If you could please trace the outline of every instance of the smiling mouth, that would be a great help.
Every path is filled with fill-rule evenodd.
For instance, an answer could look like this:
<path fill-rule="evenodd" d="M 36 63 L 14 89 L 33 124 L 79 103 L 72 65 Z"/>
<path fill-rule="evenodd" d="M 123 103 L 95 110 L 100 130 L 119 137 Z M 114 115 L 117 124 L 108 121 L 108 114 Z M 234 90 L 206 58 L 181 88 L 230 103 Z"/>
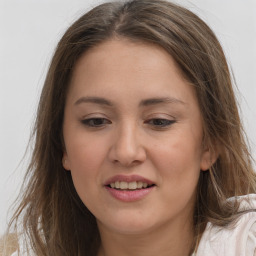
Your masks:
<path fill-rule="evenodd" d="M 155 186 L 155 184 L 149 184 L 145 182 L 139 181 L 125 182 L 127 181 L 118 181 L 111 183 L 107 185 L 110 188 L 118 190 L 132 191 L 133 190 L 140 190 L 148 188 Z"/>

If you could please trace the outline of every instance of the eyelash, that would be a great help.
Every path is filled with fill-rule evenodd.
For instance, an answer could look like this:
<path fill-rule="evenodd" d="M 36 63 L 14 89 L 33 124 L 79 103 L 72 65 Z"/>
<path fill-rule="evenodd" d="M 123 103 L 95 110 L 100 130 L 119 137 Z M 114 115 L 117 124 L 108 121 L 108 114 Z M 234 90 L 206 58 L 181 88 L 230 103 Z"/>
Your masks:
<path fill-rule="evenodd" d="M 83 124 L 91 128 L 99 128 L 103 127 L 108 124 L 112 124 L 110 123 L 112 122 L 107 119 L 103 118 L 88 118 L 90 119 L 85 119 L 81 121 L 82 123 Z M 144 123 L 154 126 L 154 128 L 163 129 L 168 127 L 177 122 L 175 121 L 177 120 L 172 120 L 161 118 L 153 118 L 147 121 Z M 100 125 L 99 123 L 100 121 Z"/>
<path fill-rule="evenodd" d="M 94 128 L 93 127 L 97 128 L 102 127 L 107 124 L 111 124 L 112 123 L 108 120 L 104 118 L 88 118 L 90 119 L 85 119 L 81 121 L 83 124 L 89 127 L 90 127 Z M 101 124 L 95 124 L 91 123 L 96 121 L 98 122 L 101 121 Z"/>
<path fill-rule="evenodd" d="M 176 120 L 172 120 L 161 118 L 155 118 L 151 119 L 145 122 L 152 125 L 156 128 L 165 128 L 170 126 L 176 122 Z M 158 124 L 155 123 L 157 122 Z"/>

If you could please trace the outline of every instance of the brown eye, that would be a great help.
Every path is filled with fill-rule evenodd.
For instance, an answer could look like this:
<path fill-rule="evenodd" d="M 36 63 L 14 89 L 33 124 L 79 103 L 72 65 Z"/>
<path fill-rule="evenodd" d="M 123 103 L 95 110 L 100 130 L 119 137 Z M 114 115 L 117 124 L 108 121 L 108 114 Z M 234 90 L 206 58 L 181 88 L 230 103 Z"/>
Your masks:
<path fill-rule="evenodd" d="M 84 125 L 91 127 L 101 127 L 107 124 L 108 124 L 112 123 L 108 120 L 104 118 L 88 118 L 90 119 L 85 119 L 81 121 Z"/>
<path fill-rule="evenodd" d="M 160 128 L 162 127 L 166 127 L 171 125 L 175 123 L 176 122 L 175 120 L 161 119 L 152 119 L 148 121 L 147 122 L 147 123 L 153 126 L 160 127 Z"/>

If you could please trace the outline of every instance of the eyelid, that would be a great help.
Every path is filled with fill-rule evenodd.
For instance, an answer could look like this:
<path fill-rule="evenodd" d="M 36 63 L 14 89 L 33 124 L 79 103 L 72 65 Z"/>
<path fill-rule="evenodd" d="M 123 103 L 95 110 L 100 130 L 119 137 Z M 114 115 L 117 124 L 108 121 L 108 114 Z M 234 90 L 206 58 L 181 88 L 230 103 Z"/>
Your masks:
<path fill-rule="evenodd" d="M 148 115 L 145 119 L 145 120 L 158 119 L 174 120 L 177 120 L 176 117 L 173 116 L 165 113 L 155 113 Z"/>
<path fill-rule="evenodd" d="M 175 117 L 165 113 L 154 113 L 150 115 L 149 115 L 144 122 L 149 125 L 154 129 L 166 129 L 170 128 L 173 124 L 177 122 L 176 118 Z"/>
<path fill-rule="evenodd" d="M 109 124 L 111 124 L 111 121 L 106 118 L 102 117 L 86 117 L 88 118 L 83 118 L 81 121 L 81 123 L 89 128 L 101 128 Z M 90 123 L 94 121 L 97 121 L 95 120 L 103 122 L 100 124 L 92 124 Z"/>
<path fill-rule="evenodd" d="M 100 112 L 92 112 L 88 114 L 82 116 L 82 119 L 97 118 L 104 118 L 108 119 L 106 115 L 104 113 Z"/>
<path fill-rule="evenodd" d="M 165 126 L 168 126 L 176 122 L 176 120 L 172 120 L 164 118 L 152 118 L 147 120 L 146 119 L 146 123 L 149 123 L 151 121 L 156 121 L 156 120 L 165 122 L 170 123 Z"/>

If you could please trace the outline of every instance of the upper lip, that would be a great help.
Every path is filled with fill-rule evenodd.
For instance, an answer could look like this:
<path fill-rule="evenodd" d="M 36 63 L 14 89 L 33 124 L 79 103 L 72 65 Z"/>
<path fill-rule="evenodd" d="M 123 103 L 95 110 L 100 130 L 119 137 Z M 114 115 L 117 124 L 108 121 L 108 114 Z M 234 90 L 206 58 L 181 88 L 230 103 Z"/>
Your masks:
<path fill-rule="evenodd" d="M 104 184 L 104 186 L 106 186 L 112 183 L 114 183 L 117 181 L 134 182 L 133 181 L 139 182 L 139 181 L 149 184 L 147 185 L 151 185 L 155 184 L 154 182 L 141 176 L 137 175 L 116 175 L 112 177 L 107 180 Z"/>

